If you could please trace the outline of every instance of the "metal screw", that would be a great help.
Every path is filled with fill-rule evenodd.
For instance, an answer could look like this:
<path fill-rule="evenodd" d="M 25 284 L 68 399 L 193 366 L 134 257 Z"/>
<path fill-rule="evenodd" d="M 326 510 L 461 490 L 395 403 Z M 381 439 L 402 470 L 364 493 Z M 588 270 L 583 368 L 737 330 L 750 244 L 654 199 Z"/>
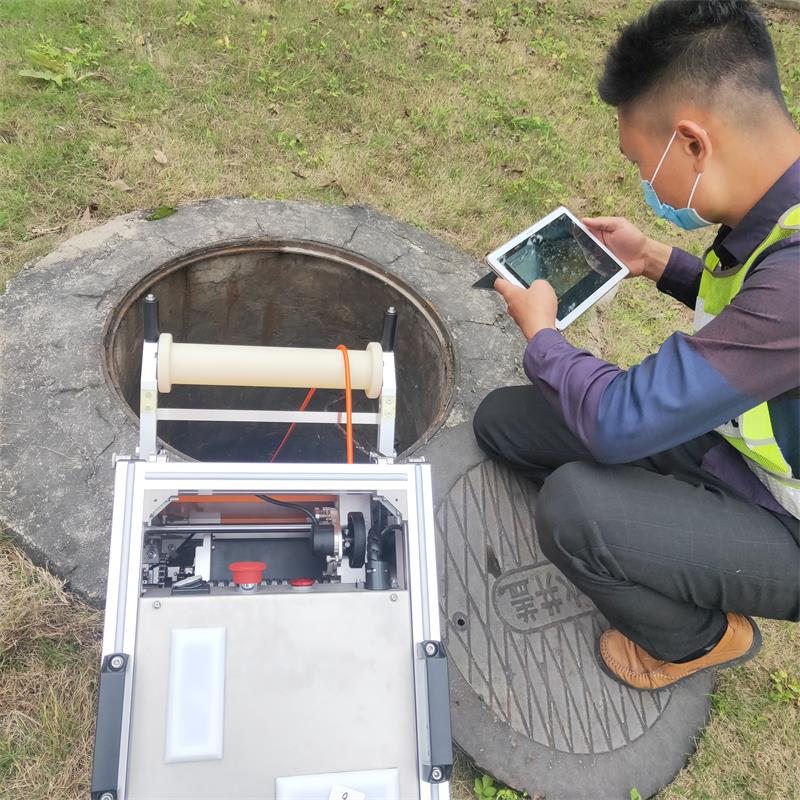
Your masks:
<path fill-rule="evenodd" d="M 162 606 L 161 605 L 160 601 L 156 600 L 155 602 L 154 600 L 153 607 L 154 609 L 158 609 Z"/>
<path fill-rule="evenodd" d="M 106 792 L 101 795 L 100 796 L 99 800 L 114 800 L 114 796 L 111 792 Z"/>
<path fill-rule="evenodd" d="M 431 779 L 434 781 L 440 781 L 443 776 L 442 770 L 438 767 L 434 767 L 431 771 Z"/>
<path fill-rule="evenodd" d="M 115 671 L 119 670 L 124 666 L 124 660 L 121 656 L 117 655 L 110 658 L 109 665 L 110 669 Z"/>
<path fill-rule="evenodd" d="M 437 651 L 436 645 L 432 642 L 427 642 L 424 647 L 425 652 L 428 656 L 432 656 L 436 655 Z"/>
<path fill-rule="evenodd" d="M 393 593 L 390 596 L 390 601 L 395 602 L 396 602 L 398 598 L 397 594 Z"/>

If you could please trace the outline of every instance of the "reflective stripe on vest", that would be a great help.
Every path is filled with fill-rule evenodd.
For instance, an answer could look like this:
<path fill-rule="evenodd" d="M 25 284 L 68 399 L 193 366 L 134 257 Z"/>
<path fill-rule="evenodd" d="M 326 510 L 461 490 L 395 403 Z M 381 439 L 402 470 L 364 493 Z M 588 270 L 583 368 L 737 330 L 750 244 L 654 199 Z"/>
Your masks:
<path fill-rule="evenodd" d="M 781 505 L 795 517 L 800 518 L 800 482 L 783 455 L 776 440 L 767 402 L 763 402 L 740 415 L 737 419 L 720 426 L 716 430 L 745 457 L 746 462 Z M 720 270 L 720 261 L 711 248 L 704 255 L 704 267 L 695 309 L 694 330 L 698 331 L 725 308 L 738 293 L 752 265 L 763 251 L 800 230 L 800 203 L 787 210 L 766 238 L 760 243 L 742 266 Z"/>

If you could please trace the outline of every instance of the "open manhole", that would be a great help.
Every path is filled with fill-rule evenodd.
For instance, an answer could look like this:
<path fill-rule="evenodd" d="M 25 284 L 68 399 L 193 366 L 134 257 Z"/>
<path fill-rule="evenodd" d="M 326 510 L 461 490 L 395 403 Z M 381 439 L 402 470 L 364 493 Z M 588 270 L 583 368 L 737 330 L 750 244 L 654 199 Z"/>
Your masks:
<path fill-rule="evenodd" d="M 443 421 L 451 402 L 453 374 L 453 348 L 445 327 L 431 306 L 412 289 L 374 264 L 308 242 L 221 247 L 169 263 L 132 289 L 110 318 L 105 338 L 106 363 L 111 380 L 130 410 L 138 415 L 142 341 L 142 297 L 152 291 L 160 301 L 161 329 L 172 334 L 176 342 L 332 348 L 339 344 L 361 350 L 371 341 L 380 341 L 384 310 L 393 305 L 398 311 L 398 334 L 395 349 L 398 387 L 397 452 L 406 454 L 428 439 Z M 160 422 L 158 435 L 167 446 L 193 459 L 213 461 L 268 461 L 285 435 L 286 424 L 228 422 Z M 241 387 L 176 386 L 158 400 L 163 407 L 295 410 L 302 404 L 307 390 Z M 279 461 L 335 462 L 344 460 L 344 432 L 336 426 L 305 423 L 297 426 L 279 456 Z M 307 410 L 344 411 L 344 392 L 330 389 L 316 391 Z M 368 462 L 370 450 L 375 450 L 375 426 L 354 426 L 355 460 Z M 360 391 L 353 393 L 353 411 L 377 411 L 377 404 Z"/>

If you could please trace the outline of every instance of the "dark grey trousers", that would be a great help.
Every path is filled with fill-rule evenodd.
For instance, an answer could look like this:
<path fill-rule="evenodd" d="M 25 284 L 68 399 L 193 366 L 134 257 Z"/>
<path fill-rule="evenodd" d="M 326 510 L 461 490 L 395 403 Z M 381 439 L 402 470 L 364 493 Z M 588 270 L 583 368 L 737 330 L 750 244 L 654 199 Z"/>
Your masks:
<path fill-rule="evenodd" d="M 536 526 L 542 552 L 583 592 L 590 597 L 611 624 L 655 657 L 672 661 L 692 654 L 712 641 L 725 622 L 724 611 L 788 620 L 800 620 L 800 520 L 774 513 L 745 500 L 700 466 L 705 452 L 721 440 L 712 432 L 667 451 L 624 465 L 598 464 L 534 385 L 497 389 L 485 398 L 474 417 L 474 431 L 481 449 L 542 486 L 536 510 Z"/>

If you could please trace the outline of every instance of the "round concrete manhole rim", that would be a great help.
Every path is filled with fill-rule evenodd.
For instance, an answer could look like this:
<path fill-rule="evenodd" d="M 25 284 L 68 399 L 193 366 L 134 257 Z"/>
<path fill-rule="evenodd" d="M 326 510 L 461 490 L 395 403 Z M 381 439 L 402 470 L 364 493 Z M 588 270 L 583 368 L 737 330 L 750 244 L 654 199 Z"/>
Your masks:
<path fill-rule="evenodd" d="M 120 380 L 109 354 L 119 327 L 126 314 L 131 313 L 136 302 L 149 290 L 154 288 L 165 278 L 202 261 L 233 254 L 256 253 L 274 253 L 299 255 L 333 262 L 362 273 L 383 284 L 404 298 L 425 320 L 430 330 L 436 334 L 440 352 L 445 361 L 443 367 L 446 378 L 442 394 L 444 400 L 437 413 L 419 436 L 398 454 L 398 460 L 411 457 L 428 443 L 446 422 L 455 401 L 459 367 L 453 333 L 447 321 L 429 301 L 404 280 L 389 272 L 375 261 L 340 247 L 307 239 L 264 238 L 245 241 L 225 240 L 186 252 L 162 264 L 136 281 L 106 317 L 102 332 L 101 363 L 105 381 L 131 422 L 138 427 L 139 418 L 120 388 Z M 193 456 L 159 438 L 160 445 L 173 455 L 183 460 L 195 460 Z"/>

